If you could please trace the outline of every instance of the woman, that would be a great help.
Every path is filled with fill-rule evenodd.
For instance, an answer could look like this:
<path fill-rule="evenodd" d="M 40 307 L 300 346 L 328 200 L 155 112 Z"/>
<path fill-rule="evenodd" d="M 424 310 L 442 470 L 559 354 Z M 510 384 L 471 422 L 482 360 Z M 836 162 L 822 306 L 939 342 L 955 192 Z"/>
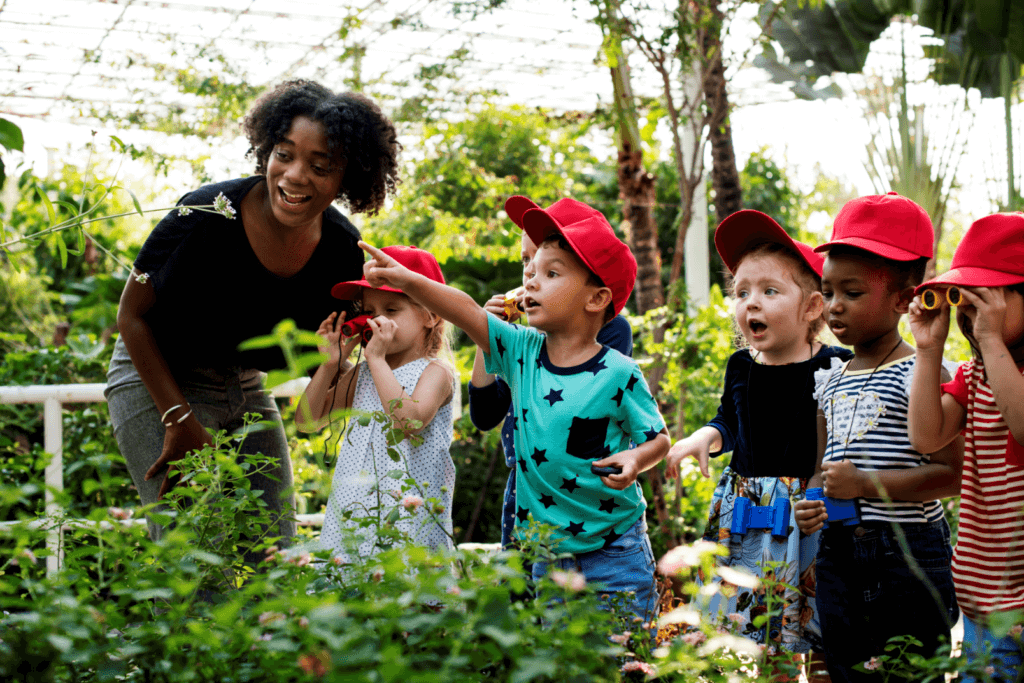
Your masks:
<path fill-rule="evenodd" d="M 331 203 L 343 199 L 353 212 L 375 213 L 396 187 L 398 142 L 393 124 L 370 99 L 351 93 L 339 95 L 312 81 L 291 81 L 278 86 L 257 99 L 243 124 L 257 168 L 253 176 L 205 186 L 181 198 L 179 205 L 219 205 L 221 213 L 184 209 L 172 211 L 157 225 L 140 251 L 120 300 L 118 326 L 120 333 L 109 368 L 106 393 L 116 438 L 144 505 L 154 503 L 173 485 L 168 477 L 174 461 L 212 441 L 208 429 L 232 431 L 240 427 L 245 413 L 258 413 L 277 427 L 247 434 L 242 451 L 267 455 L 278 460 L 275 470 L 251 476 L 252 489 L 261 490 L 285 543 L 295 533 L 292 473 L 286 438 L 275 401 L 264 393 L 261 372 L 285 366 L 280 349 L 238 350 L 244 340 L 269 333 L 280 320 L 291 317 L 300 328 L 313 330 L 340 303 L 329 294 L 334 283 L 361 278 L 363 259 L 357 230 Z M 150 536 L 158 537 L 160 528 L 150 521 Z"/>

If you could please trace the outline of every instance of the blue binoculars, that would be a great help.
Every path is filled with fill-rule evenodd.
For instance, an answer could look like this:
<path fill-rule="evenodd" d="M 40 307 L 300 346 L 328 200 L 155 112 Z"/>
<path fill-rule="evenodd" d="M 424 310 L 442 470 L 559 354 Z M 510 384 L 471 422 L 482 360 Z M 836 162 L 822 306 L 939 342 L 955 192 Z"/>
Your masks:
<path fill-rule="evenodd" d="M 852 499 L 838 499 L 824 496 L 822 487 L 808 488 L 805 493 L 806 500 L 824 500 L 828 519 L 825 526 L 833 522 L 841 522 L 847 526 L 858 525 L 860 521 L 856 501 Z"/>
<path fill-rule="evenodd" d="M 771 529 L 772 536 L 788 536 L 791 506 L 788 498 L 777 498 L 771 506 L 754 506 L 749 498 L 741 496 L 735 500 L 730 530 L 734 534 L 745 534 L 748 529 Z"/>

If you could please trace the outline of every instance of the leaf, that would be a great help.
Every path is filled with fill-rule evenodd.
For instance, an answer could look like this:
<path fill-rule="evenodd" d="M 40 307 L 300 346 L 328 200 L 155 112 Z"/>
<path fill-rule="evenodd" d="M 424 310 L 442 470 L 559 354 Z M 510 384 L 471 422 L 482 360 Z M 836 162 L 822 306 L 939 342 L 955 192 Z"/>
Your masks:
<path fill-rule="evenodd" d="M 23 151 L 24 138 L 20 127 L 8 120 L 0 118 L 0 145 L 9 150 Z"/>
<path fill-rule="evenodd" d="M 386 476 L 396 480 L 401 479 L 405 474 L 404 470 L 394 469 L 388 472 Z"/>
<path fill-rule="evenodd" d="M 60 232 L 54 233 L 54 234 L 60 255 L 61 263 L 61 268 L 66 268 L 68 259 L 68 250 L 65 242 Z"/>
<path fill-rule="evenodd" d="M 278 345 L 278 337 L 271 335 L 266 335 L 248 339 L 239 344 L 238 350 L 250 350 L 268 348 Z"/>
<path fill-rule="evenodd" d="M 140 216 L 145 216 L 140 202 L 135 194 L 132 190 L 128 188 L 124 188 L 129 194 L 133 202 L 134 206 L 136 210 Z"/>
<path fill-rule="evenodd" d="M 55 211 L 51 201 L 44 190 L 40 186 L 36 185 L 36 190 L 42 201 L 47 212 L 49 220 L 51 225 L 55 225 L 57 223 Z"/>
<path fill-rule="evenodd" d="M 47 635 L 47 639 L 55 648 L 64 653 L 71 649 L 73 645 L 73 641 L 66 637 L 54 634 Z"/>

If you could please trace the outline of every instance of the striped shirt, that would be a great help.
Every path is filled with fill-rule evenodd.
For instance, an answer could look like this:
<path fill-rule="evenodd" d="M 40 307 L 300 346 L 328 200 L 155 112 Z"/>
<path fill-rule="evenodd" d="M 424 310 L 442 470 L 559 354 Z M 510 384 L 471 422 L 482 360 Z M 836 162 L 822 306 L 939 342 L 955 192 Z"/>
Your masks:
<path fill-rule="evenodd" d="M 952 565 L 952 572 L 960 608 L 969 618 L 976 619 L 988 613 L 1024 608 L 1024 468 L 1007 463 L 1008 452 L 1021 448 L 1008 442 L 1012 437 L 995 401 L 980 358 L 962 365 L 953 380 L 942 386 L 943 391 L 954 397 L 966 410 L 965 440 L 958 537 Z"/>
<path fill-rule="evenodd" d="M 845 365 L 834 358 L 832 368 L 815 373 L 815 397 L 825 416 L 828 427 L 828 439 L 823 462 L 849 460 L 861 471 L 895 470 L 916 467 L 930 462 L 930 456 L 916 451 L 911 445 L 907 429 L 909 392 L 916 357 L 912 355 L 872 369 L 844 372 Z M 880 498 L 857 498 L 862 521 L 913 523 L 933 522 L 944 518 L 941 503 L 937 500 L 922 502 L 890 501 Z"/>

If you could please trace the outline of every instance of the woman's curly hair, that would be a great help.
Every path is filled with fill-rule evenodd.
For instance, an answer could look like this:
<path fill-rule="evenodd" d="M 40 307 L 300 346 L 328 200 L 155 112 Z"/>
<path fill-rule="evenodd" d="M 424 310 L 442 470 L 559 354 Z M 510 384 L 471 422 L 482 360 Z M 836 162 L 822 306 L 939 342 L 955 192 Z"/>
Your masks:
<path fill-rule="evenodd" d="M 374 215 L 382 207 L 387 196 L 394 193 L 399 180 L 397 155 L 402 146 L 398 143 L 395 127 L 376 104 L 362 94 L 352 92 L 337 94 L 316 82 L 305 80 L 292 80 L 278 85 L 259 96 L 244 120 L 244 131 L 251 146 L 246 155 L 256 159 L 255 174 L 265 175 L 269 157 L 274 147 L 285 137 L 296 117 L 304 116 L 324 126 L 331 154 L 339 152 L 348 164 L 336 199 L 345 200 L 353 213 L 367 212 Z"/>

